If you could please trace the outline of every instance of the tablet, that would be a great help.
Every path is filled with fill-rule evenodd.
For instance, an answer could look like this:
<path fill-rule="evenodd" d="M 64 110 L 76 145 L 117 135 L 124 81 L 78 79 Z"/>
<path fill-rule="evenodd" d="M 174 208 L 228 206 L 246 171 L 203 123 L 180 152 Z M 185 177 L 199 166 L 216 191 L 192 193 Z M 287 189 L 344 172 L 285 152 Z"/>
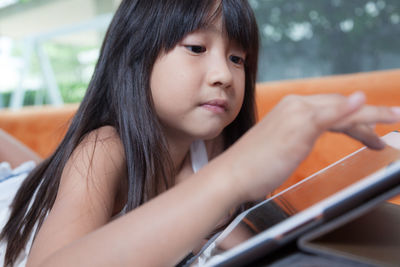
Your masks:
<path fill-rule="evenodd" d="M 388 144 L 384 150 L 376 151 L 364 147 L 274 196 L 245 211 L 233 220 L 224 231 L 199 254 L 191 266 L 240 266 L 267 255 L 287 243 L 294 240 L 307 231 L 325 222 L 359 206 L 364 202 L 400 185 L 400 132 L 392 132 L 381 138 Z"/>

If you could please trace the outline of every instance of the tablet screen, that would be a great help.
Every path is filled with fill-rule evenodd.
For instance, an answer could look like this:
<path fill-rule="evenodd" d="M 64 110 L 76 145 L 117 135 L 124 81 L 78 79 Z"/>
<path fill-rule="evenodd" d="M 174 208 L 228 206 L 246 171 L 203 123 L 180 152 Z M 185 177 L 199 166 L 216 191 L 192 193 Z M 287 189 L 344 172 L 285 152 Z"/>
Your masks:
<path fill-rule="evenodd" d="M 393 162 L 400 159 L 400 150 L 388 145 L 383 150 L 377 151 L 366 148 L 361 149 L 313 175 L 249 210 L 240 220 L 236 220 L 221 234 L 207 258 L 221 253 L 238 245 L 286 219 L 291 217 L 338 192 L 339 191 L 357 182 L 369 175 L 389 165 Z M 397 144 L 400 144 L 400 133 L 391 133 L 393 143 L 393 135 L 397 138 Z"/>

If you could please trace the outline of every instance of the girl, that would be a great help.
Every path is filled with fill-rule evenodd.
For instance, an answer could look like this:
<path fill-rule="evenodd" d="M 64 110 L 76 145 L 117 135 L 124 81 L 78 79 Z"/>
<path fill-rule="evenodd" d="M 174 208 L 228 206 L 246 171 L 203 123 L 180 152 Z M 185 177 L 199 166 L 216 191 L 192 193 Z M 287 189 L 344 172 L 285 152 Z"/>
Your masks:
<path fill-rule="evenodd" d="M 317 137 L 325 130 L 343 131 L 374 148 L 382 148 L 383 144 L 368 125 L 380 122 L 394 122 L 400 120 L 399 108 L 365 106 L 364 95 L 357 93 L 347 98 L 339 95 L 323 95 L 308 97 L 286 97 L 269 115 L 254 127 L 254 89 L 256 78 L 258 46 L 258 34 L 255 19 L 246 0 L 124 0 L 121 4 L 109 28 L 92 81 L 64 139 L 52 156 L 42 162 L 23 183 L 14 200 L 10 217 L 0 237 L 7 242 L 6 265 L 14 264 L 33 234 L 35 236 L 26 266 L 174 266 L 190 252 L 197 251 L 206 236 L 230 219 L 243 203 L 260 199 L 284 181 L 310 150 Z"/>

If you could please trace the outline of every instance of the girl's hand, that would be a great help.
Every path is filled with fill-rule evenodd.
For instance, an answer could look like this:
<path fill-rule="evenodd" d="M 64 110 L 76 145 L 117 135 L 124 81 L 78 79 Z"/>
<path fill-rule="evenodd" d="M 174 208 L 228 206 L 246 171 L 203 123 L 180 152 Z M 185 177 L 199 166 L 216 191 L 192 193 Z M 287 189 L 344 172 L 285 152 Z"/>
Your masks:
<path fill-rule="evenodd" d="M 230 167 L 234 181 L 233 188 L 242 201 L 252 200 L 261 198 L 281 184 L 295 169 L 310 152 L 315 141 L 324 131 L 330 130 L 344 133 L 360 141 L 373 149 L 381 149 L 385 145 L 374 132 L 372 125 L 379 123 L 392 123 L 400 121 L 400 115 L 399 108 L 381 107 L 365 105 L 365 95 L 359 92 L 347 97 L 340 95 L 287 96 L 264 118 L 225 153 L 224 157 L 228 157 L 233 163 Z"/>

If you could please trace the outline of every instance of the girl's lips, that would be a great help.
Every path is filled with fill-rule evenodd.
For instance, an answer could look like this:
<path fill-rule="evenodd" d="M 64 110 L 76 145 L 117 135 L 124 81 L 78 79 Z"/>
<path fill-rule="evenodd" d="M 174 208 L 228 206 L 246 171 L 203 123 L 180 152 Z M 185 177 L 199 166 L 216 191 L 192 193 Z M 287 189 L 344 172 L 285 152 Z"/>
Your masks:
<path fill-rule="evenodd" d="M 214 100 L 212 100 L 201 104 L 202 107 L 212 112 L 217 113 L 222 113 L 226 111 L 227 109 L 227 101 L 218 99 Z"/>

